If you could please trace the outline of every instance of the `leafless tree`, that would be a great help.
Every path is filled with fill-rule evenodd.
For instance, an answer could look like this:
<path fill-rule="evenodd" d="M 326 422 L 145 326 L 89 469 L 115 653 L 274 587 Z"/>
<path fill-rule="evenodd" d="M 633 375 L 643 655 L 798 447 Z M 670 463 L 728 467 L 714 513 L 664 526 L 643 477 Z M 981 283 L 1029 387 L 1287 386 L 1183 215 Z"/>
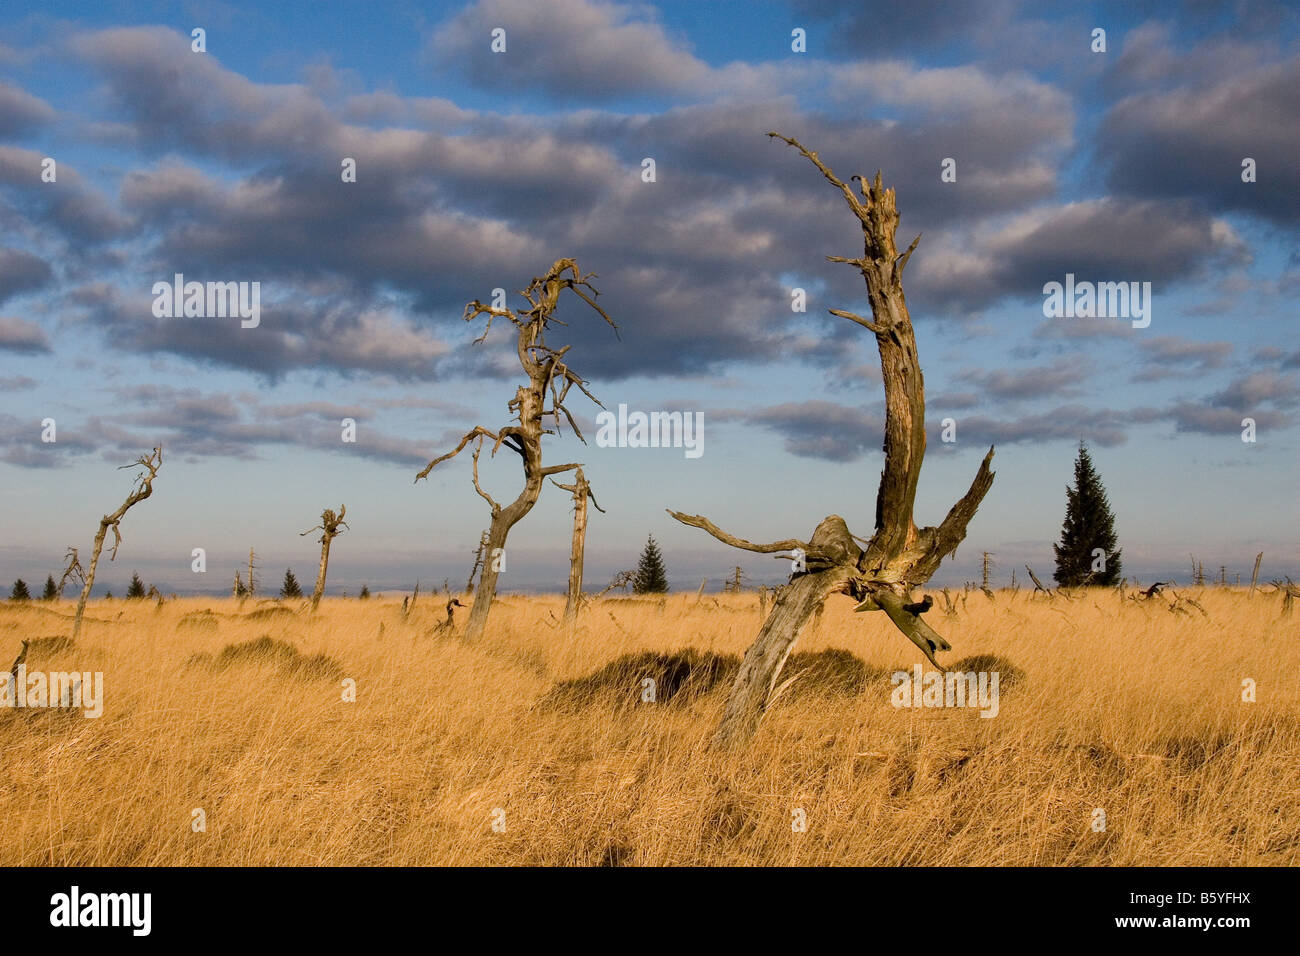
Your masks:
<path fill-rule="evenodd" d="M 581 467 L 577 467 L 574 476 L 574 483 L 570 485 L 562 484 L 551 479 L 556 486 L 572 494 L 574 505 L 574 520 L 568 588 L 564 618 L 566 622 L 572 623 L 576 618 L 582 602 L 582 589 L 588 500 L 601 514 L 605 513 L 597 502 Z"/>
<path fill-rule="evenodd" d="M 84 587 L 85 579 L 85 573 L 79 561 L 78 552 L 76 548 L 70 546 L 65 557 L 66 565 L 57 588 L 57 596 L 61 598 L 66 584 L 70 579 Z"/>
<path fill-rule="evenodd" d="M 863 549 L 840 515 L 825 517 L 808 540 L 790 539 L 769 543 L 753 543 L 725 532 L 704 517 L 670 512 L 680 522 L 703 529 L 729 546 L 760 553 L 793 552 L 796 569 L 790 585 L 779 594 L 759 635 L 743 659 L 713 743 L 718 749 L 745 744 L 756 730 L 785 661 L 802 628 L 831 593 L 844 593 L 858 601 L 857 610 L 882 610 L 936 667 L 934 653 L 951 647 L 918 613 L 926 606 L 912 601 L 911 590 L 929 580 L 943 559 L 965 538 L 966 528 L 993 482 L 990 448 L 966 494 L 954 505 L 940 526 L 917 528 L 912 515 L 925 447 L 923 380 L 901 278 L 920 236 L 901 255 L 894 242 L 898 220 L 894 189 L 884 189 L 879 171 L 873 183 L 856 176 L 860 195 L 839 179 L 816 155 L 794 139 L 769 133 L 801 152 L 842 195 L 861 225 L 865 253 L 859 258 L 827 257 L 856 268 L 865 280 L 873 317 L 866 318 L 841 310 L 830 310 L 874 333 L 881 361 L 886 402 L 885 461 L 877 496 L 874 534 Z"/>
<path fill-rule="evenodd" d="M 304 537 L 318 530 L 323 531 L 320 541 L 322 547 L 317 579 L 311 599 L 311 610 L 315 611 L 323 595 L 326 580 L 330 549 L 332 540 L 342 533 L 340 529 L 349 528 L 345 520 L 346 506 L 342 504 L 337 514 L 331 509 L 326 509 L 322 512 L 320 525 L 299 534 Z"/>
<path fill-rule="evenodd" d="M 491 513 L 487 550 L 466 629 L 466 639 L 473 642 L 482 636 L 496 589 L 509 530 L 533 508 L 548 477 L 577 469 L 579 462 L 543 466 L 541 440 L 544 435 L 557 433 L 566 420 L 579 439 L 586 443 L 576 422 L 563 403 L 574 386 L 600 407 L 604 406 L 587 390 L 585 381 L 565 363 L 570 346 L 554 349 L 544 339 L 552 323 L 562 324 L 554 317 L 560 294 L 567 289 L 587 304 L 617 332 L 616 324 L 596 302 L 597 291 L 589 284 L 594 274 L 583 275 L 572 258 L 558 259 L 544 276 L 534 278 L 521 294 L 530 307 L 520 311 L 486 305 L 476 299 L 465 307 L 466 322 L 486 314 L 488 323 L 476 343 L 484 342 L 494 318 L 505 317 L 516 327 L 518 360 L 529 381 L 519 387 L 508 405 L 516 423 L 493 431 L 481 425 L 469 431 L 452 451 L 433 460 L 416 475 L 416 481 L 427 477 L 435 466 L 458 455 L 468 445 L 473 442 L 473 483 L 477 492 L 489 505 Z M 521 456 L 525 485 L 514 502 L 502 507 L 478 482 L 478 461 L 485 438 L 492 442 L 492 456 L 503 446 Z M 549 418 L 555 428 L 544 426 Z"/>
<path fill-rule="evenodd" d="M 134 462 L 123 466 L 119 470 L 132 468 L 143 469 L 136 474 L 130 494 L 117 510 L 101 518 L 98 531 L 95 537 L 89 567 L 84 576 L 84 582 L 75 613 L 72 637 L 74 641 L 79 637 L 86 603 L 92 590 L 99 560 L 107 533 L 111 529 L 114 535 L 114 543 L 110 553 L 110 561 L 114 560 L 121 541 L 120 522 L 130 508 L 152 495 L 152 486 L 162 462 L 161 446 L 157 446 L 147 457 L 143 455 Z"/>

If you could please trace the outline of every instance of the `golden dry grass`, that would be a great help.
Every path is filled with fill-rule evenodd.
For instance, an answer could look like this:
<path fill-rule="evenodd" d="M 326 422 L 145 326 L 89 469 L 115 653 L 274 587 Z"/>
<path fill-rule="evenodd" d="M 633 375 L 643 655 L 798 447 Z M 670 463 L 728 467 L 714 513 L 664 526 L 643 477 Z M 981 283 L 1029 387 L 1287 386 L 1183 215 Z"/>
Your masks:
<path fill-rule="evenodd" d="M 242 612 L 233 601 L 97 602 L 77 647 L 31 652 L 28 669 L 104 671 L 107 705 L 97 721 L 54 711 L 0 710 L 4 746 L 0 779 L 0 862 L 10 865 L 481 864 L 1296 865 L 1300 858 L 1300 624 L 1279 618 L 1279 598 L 1209 588 L 1200 596 L 1209 620 L 1094 592 L 1068 604 L 1000 594 L 994 604 L 975 591 L 957 619 L 930 612 L 955 649 L 947 660 L 994 653 L 1024 671 L 1023 680 L 1002 692 L 999 717 L 981 720 L 977 711 L 892 708 L 887 672 L 911 667 L 919 656 L 880 614 L 851 614 L 851 601 L 833 598 L 819 627 L 805 634 L 785 674 L 818 661 L 824 673 L 797 680 L 769 712 L 750 751 L 723 756 L 705 749 L 726 697 L 726 679 L 649 704 L 639 703 L 639 664 L 616 668 L 615 687 L 554 689 L 640 651 L 741 655 L 761 623 L 754 596 L 595 604 L 574 636 L 546 624 L 562 599 L 506 596 L 494 610 L 488 636 L 479 646 L 428 633 L 442 609 L 429 598 L 403 623 L 399 601 L 326 600 L 316 618 Z M 17 653 L 20 639 L 68 633 L 69 603 L 0 609 L 0 654 Z M 221 651 L 265 635 L 292 644 L 299 656 Z M 1242 702 L 1243 678 L 1257 682 L 1258 702 Z M 356 680 L 356 703 L 342 701 L 342 679 Z M 206 832 L 191 832 L 193 809 L 206 811 Z M 1093 832 L 1093 808 L 1105 809 L 1107 828 Z M 806 833 L 791 828 L 796 808 L 806 813 Z M 504 811 L 504 832 L 491 828 L 496 809 Z"/>

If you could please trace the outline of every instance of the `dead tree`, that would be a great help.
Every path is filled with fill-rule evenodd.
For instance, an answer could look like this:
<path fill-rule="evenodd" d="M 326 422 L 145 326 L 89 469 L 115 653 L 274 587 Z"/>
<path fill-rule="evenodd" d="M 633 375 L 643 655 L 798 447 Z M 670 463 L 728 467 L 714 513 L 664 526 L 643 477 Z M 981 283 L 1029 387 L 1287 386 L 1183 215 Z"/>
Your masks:
<path fill-rule="evenodd" d="M 573 485 L 567 485 L 551 480 L 559 488 L 571 492 L 574 503 L 574 521 L 568 591 L 564 615 L 565 621 L 570 623 L 576 619 L 582 600 L 582 590 L 588 501 L 603 514 L 604 510 L 598 504 L 581 467 L 577 467 Z"/>
<path fill-rule="evenodd" d="M 732 569 L 728 578 L 724 580 L 723 589 L 724 593 L 741 594 L 744 589 L 743 581 L 744 575 L 743 569 L 739 566 L 734 566 Z"/>
<path fill-rule="evenodd" d="M 300 536 L 306 536 L 319 529 L 323 532 L 320 541 L 322 547 L 317 579 L 311 599 L 311 610 L 315 611 L 323 595 L 326 579 L 331 543 L 333 539 L 342 533 L 340 529 L 349 528 L 345 520 L 346 506 L 342 504 L 337 514 L 331 509 L 325 509 L 321 516 L 321 524 L 300 534 Z"/>
<path fill-rule="evenodd" d="M 914 609 L 910 591 L 928 581 L 944 558 L 965 538 L 966 528 L 993 482 L 990 448 L 966 494 L 952 508 L 939 526 L 916 528 L 912 512 L 926 444 L 923 379 L 901 277 L 920 236 L 901 255 L 894 242 L 898 219 L 894 189 L 884 189 L 879 171 L 873 183 L 856 176 L 860 197 L 810 151 L 794 139 L 770 133 L 800 151 L 842 195 L 861 225 L 865 250 L 862 258 L 827 257 L 855 267 L 865 279 L 872 315 L 870 319 L 837 309 L 830 313 L 857 323 L 874 334 L 880 355 L 886 403 L 885 460 L 877 495 L 874 534 L 862 549 L 842 517 L 831 515 L 821 521 L 808 540 L 789 539 L 770 543 L 753 543 L 723 531 L 706 518 L 669 511 L 676 520 L 704 530 L 728 546 L 759 553 L 793 553 L 793 573 L 790 585 L 780 592 L 757 638 L 746 653 L 734 682 L 721 723 L 712 740 L 715 748 L 741 746 L 755 733 L 782 668 L 800 632 L 831 594 L 843 593 L 857 600 L 857 611 L 880 610 L 937 666 L 934 653 L 951 647 Z"/>
<path fill-rule="evenodd" d="M 1295 585 L 1291 578 L 1287 576 L 1284 583 L 1280 580 L 1274 580 L 1272 583 L 1283 596 L 1282 602 L 1281 617 L 1292 617 L 1294 600 L 1300 593 L 1300 588 Z"/>
<path fill-rule="evenodd" d="M 57 598 L 61 599 L 65 585 L 70 579 L 84 586 L 85 580 L 85 572 L 79 561 L 78 552 L 75 547 L 70 547 L 65 557 L 66 565 L 56 591 Z"/>
<path fill-rule="evenodd" d="M 564 402 L 574 385 L 601 408 L 605 407 L 587 390 L 585 381 L 565 363 L 570 346 L 554 349 L 544 340 L 552 322 L 561 292 L 569 290 L 595 310 L 617 333 L 617 325 L 594 300 L 597 292 L 588 282 L 595 274 L 583 275 L 572 258 L 558 259 L 545 276 L 535 277 L 521 294 L 530 306 L 521 311 L 489 306 L 475 300 L 466 306 L 464 317 L 467 322 L 486 314 L 488 323 L 476 344 L 485 340 L 494 317 L 505 317 L 517 329 L 517 356 L 528 382 L 518 387 L 508 407 L 517 422 L 494 431 L 480 425 L 469 431 L 452 451 L 432 460 L 414 479 L 424 479 L 439 464 L 453 458 L 473 441 L 473 479 L 475 490 L 491 507 L 491 522 L 488 532 L 488 545 L 465 635 L 470 642 L 482 637 L 497 586 L 508 533 L 536 504 L 546 478 L 577 469 L 579 463 L 542 466 L 542 435 L 558 433 L 565 419 L 584 445 L 586 441 Z M 521 456 L 525 484 L 515 501 L 503 507 L 484 490 L 478 480 L 478 459 L 485 439 L 492 441 L 492 456 L 503 446 Z M 548 418 L 554 422 L 554 429 L 543 425 Z"/>
<path fill-rule="evenodd" d="M 1252 576 L 1250 590 L 1248 597 L 1252 597 L 1257 585 L 1260 567 L 1262 560 L 1263 552 L 1259 552 L 1255 560 Z"/>
<path fill-rule="evenodd" d="M 247 583 L 245 589 L 245 596 L 250 597 L 255 596 L 255 581 L 254 577 L 255 565 L 255 550 L 250 546 L 248 566 Z"/>
<path fill-rule="evenodd" d="M 161 446 L 156 446 L 150 455 L 143 455 L 134 462 L 123 466 L 119 470 L 134 468 L 145 469 L 134 477 L 131 493 L 117 510 L 101 518 L 98 531 L 95 537 L 89 567 L 84 576 L 84 581 L 75 614 L 72 637 L 74 641 L 79 637 L 86 603 L 92 590 L 99 560 L 107 533 L 111 528 L 115 541 L 110 553 L 110 561 L 114 560 L 121 541 L 120 522 L 130 508 L 151 496 L 152 486 L 162 462 Z"/>
<path fill-rule="evenodd" d="M 994 594 L 990 586 L 990 573 L 993 565 L 992 558 L 993 555 L 988 551 L 984 551 L 982 561 L 982 575 L 981 590 L 990 601 L 994 601 Z"/>

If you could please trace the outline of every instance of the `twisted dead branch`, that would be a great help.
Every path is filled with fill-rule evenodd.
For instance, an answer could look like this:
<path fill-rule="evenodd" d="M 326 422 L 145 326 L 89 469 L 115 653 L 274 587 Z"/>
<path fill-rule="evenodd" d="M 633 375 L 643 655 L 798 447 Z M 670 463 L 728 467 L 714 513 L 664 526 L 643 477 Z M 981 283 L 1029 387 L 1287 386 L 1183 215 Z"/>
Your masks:
<path fill-rule="evenodd" d="M 950 645 L 921 618 L 932 602 L 913 602 L 910 591 L 929 580 L 944 557 L 954 552 L 993 480 L 991 447 L 969 488 L 937 527 L 916 528 L 913 511 L 926 440 L 924 421 L 924 385 L 901 276 L 919 241 L 919 235 L 900 255 L 894 241 L 899 218 L 893 189 L 886 189 L 878 171 L 873 183 L 855 175 L 857 194 L 811 151 L 791 137 L 768 133 L 799 151 L 842 194 L 861 227 L 865 253 L 859 258 L 828 256 L 829 261 L 852 265 L 864 278 L 872 314 L 870 319 L 842 310 L 830 311 L 873 332 L 880 356 L 886 402 L 885 459 L 877 496 L 874 534 L 861 549 L 843 518 L 833 514 L 822 521 L 808 540 L 790 539 L 760 545 L 723 531 L 703 516 L 668 511 L 678 521 L 703 530 L 729 546 L 760 553 L 790 552 L 795 563 L 790 585 L 779 593 L 760 633 L 742 662 L 712 745 L 722 748 L 744 745 L 756 731 L 786 659 L 803 628 L 833 593 L 854 597 L 859 611 L 882 610 L 936 667 L 935 653 Z"/>

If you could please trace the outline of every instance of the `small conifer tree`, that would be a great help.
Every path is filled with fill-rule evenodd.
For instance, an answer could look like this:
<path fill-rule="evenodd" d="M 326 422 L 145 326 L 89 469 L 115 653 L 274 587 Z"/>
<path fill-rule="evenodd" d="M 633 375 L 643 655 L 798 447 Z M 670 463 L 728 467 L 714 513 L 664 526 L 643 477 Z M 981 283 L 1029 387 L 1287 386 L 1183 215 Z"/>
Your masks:
<path fill-rule="evenodd" d="M 633 591 L 638 594 L 666 593 L 669 589 L 662 555 L 653 536 L 649 536 L 645 548 L 641 554 L 633 581 Z"/>
<path fill-rule="evenodd" d="M 1121 579 L 1121 550 L 1117 546 L 1117 537 L 1107 495 L 1085 444 L 1081 441 L 1075 464 L 1075 487 L 1067 487 L 1067 507 L 1059 544 L 1054 545 L 1056 561 L 1055 579 L 1061 586 L 1072 587 L 1086 585 L 1113 586 Z"/>

